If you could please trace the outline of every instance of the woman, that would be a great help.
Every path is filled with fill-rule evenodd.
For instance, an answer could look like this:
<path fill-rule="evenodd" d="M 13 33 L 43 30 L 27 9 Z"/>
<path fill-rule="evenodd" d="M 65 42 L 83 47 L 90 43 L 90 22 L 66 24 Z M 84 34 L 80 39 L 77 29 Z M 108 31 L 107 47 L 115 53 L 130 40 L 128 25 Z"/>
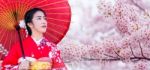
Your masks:
<path fill-rule="evenodd" d="M 19 43 L 14 44 L 12 48 L 8 54 L 5 58 L 2 64 L 3 66 L 3 67 L 11 68 L 28 69 L 32 67 L 30 67 L 31 62 L 40 61 L 48 61 L 53 65 L 48 69 L 54 70 L 58 70 L 56 69 L 62 70 L 66 70 L 66 68 L 61 58 L 60 57 L 60 52 L 57 48 L 56 45 L 50 42 L 45 38 L 44 38 L 43 34 L 45 33 L 47 28 L 46 14 L 42 9 L 36 8 L 34 8 L 26 12 L 24 19 L 25 19 L 26 26 L 28 33 L 29 36 L 22 41 L 25 55 L 25 59 L 21 57 L 23 56 L 22 55 L 20 45 Z"/>

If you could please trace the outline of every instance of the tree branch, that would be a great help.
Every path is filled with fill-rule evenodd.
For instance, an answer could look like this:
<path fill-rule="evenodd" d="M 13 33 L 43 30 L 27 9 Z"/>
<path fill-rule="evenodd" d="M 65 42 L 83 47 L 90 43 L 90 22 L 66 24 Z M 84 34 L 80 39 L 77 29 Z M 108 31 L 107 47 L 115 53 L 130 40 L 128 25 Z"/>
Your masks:
<path fill-rule="evenodd" d="M 82 58 L 85 60 L 96 60 L 109 61 L 117 61 L 122 60 L 120 58 L 116 58 L 104 59 L 96 59 L 86 58 Z M 149 60 L 150 62 L 150 58 L 138 57 L 130 57 L 130 60 L 140 60 L 144 59 L 145 60 Z"/>
<path fill-rule="evenodd" d="M 146 58 L 143 53 L 143 50 L 140 42 L 138 41 L 141 52 L 141 55 L 145 58 Z"/>
<path fill-rule="evenodd" d="M 119 57 L 111 56 L 113 55 L 103 54 L 106 56 L 114 58 L 118 58 Z"/>
<path fill-rule="evenodd" d="M 136 1 L 131 0 L 132 3 L 141 10 L 145 12 L 145 11 L 146 10 L 141 7 L 136 3 L 134 2 Z"/>
<path fill-rule="evenodd" d="M 121 58 L 118 59 L 125 59 L 121 56 L 114 50 L 115 54 Z"/>
<path fill-rule="evenodd" d="M 136 57 L 134 54 L 132 47 L 130 45 L 131 52 L 134 57 Z"/>

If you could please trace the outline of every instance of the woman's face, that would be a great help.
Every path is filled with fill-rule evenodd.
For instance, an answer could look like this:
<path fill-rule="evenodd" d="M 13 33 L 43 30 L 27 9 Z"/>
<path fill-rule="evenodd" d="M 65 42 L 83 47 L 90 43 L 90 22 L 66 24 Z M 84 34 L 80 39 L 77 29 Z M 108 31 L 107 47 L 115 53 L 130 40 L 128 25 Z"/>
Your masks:
<path fill-rule="evenodd" d="M 29 24 L 29 28 L 30 27 L 32 31 L 36 31 L 41 33 L 45 33 L 47 28 L 47 22 L 45 14 L 41 11 L 36 11 L 38 12 L 34 13 L 32 20 L 32 22 L 33 23 Z"/>

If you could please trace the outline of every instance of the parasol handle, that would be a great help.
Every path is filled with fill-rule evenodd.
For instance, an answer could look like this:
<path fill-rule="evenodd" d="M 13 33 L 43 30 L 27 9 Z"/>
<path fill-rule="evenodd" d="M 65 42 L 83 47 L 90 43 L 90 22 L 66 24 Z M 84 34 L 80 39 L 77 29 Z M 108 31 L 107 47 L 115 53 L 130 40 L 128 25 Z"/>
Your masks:
<path fill-rule="evenodd" d="M 20 33 L 20 26 L 19 25 L 15 26 L 15 27 L 18 33 L 19 37 L 20 46 L 22 54 L 22 57 L 25 59 L 24 49 L 23 46 Z"/>

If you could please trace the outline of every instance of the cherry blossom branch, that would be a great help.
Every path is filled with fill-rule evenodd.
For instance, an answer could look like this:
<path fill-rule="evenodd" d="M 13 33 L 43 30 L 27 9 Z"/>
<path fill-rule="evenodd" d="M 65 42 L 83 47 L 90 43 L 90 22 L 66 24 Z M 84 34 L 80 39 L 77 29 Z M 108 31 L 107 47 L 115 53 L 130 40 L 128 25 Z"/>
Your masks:
<path fill-rule="evenodd" d="M 131 52 L 134 57 L 136 57 L 134 54 L 132 47 L 130 45 Z"/>
<path fill-rule="evenodd" d="M 110 57 L 115 58 L 119 58 L 111 55 L 105 54 L 104 55 L 109 57 L 112 58 Z"/>
<path fill-rule="evenodd" d="M 134 2 L 136 1 L 131 0 L 132 3 L 141 10 L 145 12 L 145 11 L 146 10 L 141 7 L 136 3 Z"/>
<path fill-rule="evenodd" d="M 122 60 L 120 58 L 116 58 L 104 59 L 106 58 L 102 59 L 96 59 L 86 58 L 82 58 L 85 60 L 95 60 L 108 61 L 117 61 Z M 150 58 L 138 57 L 131 57 L 128 59 L 133 60 L 144 60 L 142 59 L 146 60 L 149 60 L 150 62 Z M 125 59 L 124 58 L 124 60 L 125 60 Z"/>
<path fill-rule="evenodd" d="M 138 41 L 139 46 L 141 51 L 141 55 L 145 58 L 146 58 L 143 53 L 143 50 L 140 42 Z"/>
<path fill-rule="evenodd" d="M 121 56 L 114 50 L 115 54 L 121 58 L 119 59 L 125 59 Z"/>

